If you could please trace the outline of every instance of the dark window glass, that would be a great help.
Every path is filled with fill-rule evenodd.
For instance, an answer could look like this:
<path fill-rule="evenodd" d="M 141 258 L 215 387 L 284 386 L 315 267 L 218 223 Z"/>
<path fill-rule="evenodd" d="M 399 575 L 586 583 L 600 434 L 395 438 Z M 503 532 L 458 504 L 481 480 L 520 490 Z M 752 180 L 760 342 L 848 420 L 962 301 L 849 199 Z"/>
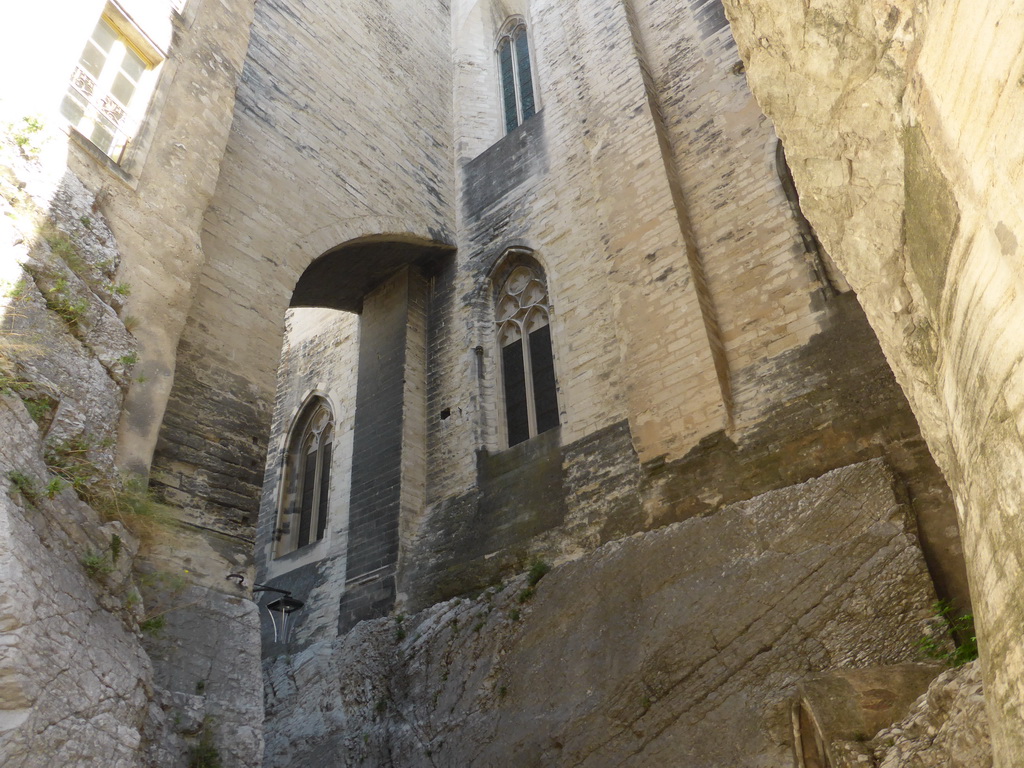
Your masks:
<path fill-rule="evenodd" d="M 315 451 L 306 455 L 303 468 L 301 504 L 300 509 L 300 526 L 298 540 L 298 547 L 302 547 L 308 544 L 310 540 L 310 531 L 312 516 L 317 458 L 317 452 Z"/>
<path fill-rule="evenodd" d="M 331 464 L 332 444 L 329 442 L 322 446 L 321 452 L 320 498 L 319 498 L 316 540 L 318 541 L 324 538 L 326 523 L 328 512 L 330 469 Z"/>
<path fill-rule="evenodd" d="M 514 42 L 516 51 L 516 59 L 522 117 L 524 121 L 535 114 L 535 108 L 528 41 L 525 27 L 521 27 L 517 30 Z"/>
<path fill-rule="evenodd" d="M 559 426 L 559 417 L 556 392 L 556 384 L 554 372 L 550 325 L 546 325 L 529 334 L 529 348 L 533 380 L 533 389 L 536 419 L 536 430 L 538 434 Z"/>
<path fill-rule="evenodd" d="M 517 101 L 515 87 L 515 75 L 512 58 L 512 50 L 509 40 L 505 39 L 501 43 L 499 51 L 501 87 L 504 105 L 506 132 L 510 132 L 518 126 Z"/>
<path fill-rule="evenodd" d="M 522 340 L 517 340 L 502 349 L 502 356 L 508 438 L 510 447 L 529 439 L 529 422 L 527 406 Z"/>

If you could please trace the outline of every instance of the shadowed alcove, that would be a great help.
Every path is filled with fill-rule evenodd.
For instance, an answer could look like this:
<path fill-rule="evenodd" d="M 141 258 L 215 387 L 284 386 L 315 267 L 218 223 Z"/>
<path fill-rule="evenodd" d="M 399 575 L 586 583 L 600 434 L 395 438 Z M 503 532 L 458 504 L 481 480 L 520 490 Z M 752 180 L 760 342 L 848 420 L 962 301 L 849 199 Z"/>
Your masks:
<path fill-rule="evenodd" d="M 329 606 L 310 605 L 310 614 L 324 610 L 336 615 L 339 632 L 364 619 L 386 614 L 394 604 L 400 544 L 399 526 L 405 512 L 414 512 L 425 496 L 425 407 L 429 276 L 439 263 L 455 251 L 449 246 L 406 236 L 377 236 L 356 240 L 328 250 L 310 264 L 296 282 L 287 317 L 262 514 L 260 552 L 262 577 L 274 586 L 292 591 L 302 600 L 318 601 L 315 585 L 326 577 L 337 584 Z M 305 424 L 302 415 L 313 397 L 332 418 L 331 468 L 308 473 L 323 507 L 316 507 L 317 535 L 302 535 L 306 509 L 302 467 L 310 462 L 292 432 Z M 295 639 L 303 640 L 302 627 L 297 625 Z"/>

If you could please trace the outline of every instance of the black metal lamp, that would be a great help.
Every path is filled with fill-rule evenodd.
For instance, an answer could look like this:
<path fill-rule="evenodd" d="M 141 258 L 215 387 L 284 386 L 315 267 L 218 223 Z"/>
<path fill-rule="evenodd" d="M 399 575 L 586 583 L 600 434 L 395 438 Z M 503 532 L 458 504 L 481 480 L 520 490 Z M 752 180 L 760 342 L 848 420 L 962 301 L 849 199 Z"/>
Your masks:
<path fill-rule="evenodd" d="M 287 643 L 291 627 L 289 620 L 290 615 L 304 606 L 304 602 L 293 597 L 290 591 L 254 583 L 253 592 L 274 592 L 282 596 L 265 605 L 271 619 L 274 631 L 274 641 Z"/>

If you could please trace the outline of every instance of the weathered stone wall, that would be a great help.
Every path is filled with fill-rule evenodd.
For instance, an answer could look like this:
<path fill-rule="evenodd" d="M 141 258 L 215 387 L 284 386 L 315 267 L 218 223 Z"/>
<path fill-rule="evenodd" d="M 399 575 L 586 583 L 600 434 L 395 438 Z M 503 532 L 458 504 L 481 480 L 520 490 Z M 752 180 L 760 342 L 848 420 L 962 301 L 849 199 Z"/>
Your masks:
<path fill-rule="evenodd" d="M 451 93 L 446 7 L 443 3 L 394 0 L 363 7 L 330 2 L 258 3 L 224 165 L 203 226 L 205 264 L 177 352 L 178 373 L 154 466 L 154 478 L 212 529 L 252 539 L 285 315 L 297 280 L 312 261 L 334 247 L 361 237 L 384 234 L 415 235 L 428 242 L 452 239 Z"/>
<path fill-rule="evenodd" d="M 402 557 L 397 591 L 412 609 L 479 587 L 520 567 L 533 555 L 569 559 L 621 536 L 673 522 L 873 456 L 885 455 L 907 481 L 930 567 L 942 594 L 965 606 L 969 601 L 952 501 L 852 294 L 837 296 L 809 252 L 778 178 L 775 135 L 747 89 L 720 4 L 684 3 L 670 13 L 654 3 L 481 3 L 453 5 L 456 163 L 459 186 L 457 254 L 434 263 L 427 304 L 426 405 L 420 425 L 427 427 L 426 499 L 403 507 Z M 529 247 L 546 272 L 552 304 L 552 327 L 561 429 L 508 451 L 502 441 L 499 361 L 495 338 L 492 273 L 507 247 Z M 541 112 L 504 137 L 494 92 L 493 37 L 513 12 L 528 19 Z M 332 529 L 348 530 L 348 504 L 332 510 Z M 325 326 L 323 345 L 346 340 Z M 291 588 L 310 589 L 308 575 L 297 574 Z M 333 362 L 325 359 L 320 381 L 336 375 Z M 263 526 L 272 526 L 276 512 L 264 505 Z M 277 493 L 275 476 L 268 475 L 267 499 Z"/>
<path fill-rule="evenodd" d="M 152 668 L 137 635 L 138 613 L 132 609 L 130 594 L 139 595 L 130 575 L 136 541 L 119 522 L 103 525 L 97 513 L 78 499 L 67 478 L 50 470 L 71 445 L 99 470 L 111 470 L 115 429 L 134 345 L 112 306 L 111 280 L 120 258 L 107 224 L 90 210 L 93 197 L 75 178 L 46 173 L 38 163 L 25 161 L 7 134 L 0 145 L 0 222 L 0 245 L 4 265 L 3 334 L 0 340 L 0 362 L 3 396 L 0 405 L 0 575 L 3 585 L 0 615 L 4 651 L 0 658 L 0 762 L 9 766 L 75 765 L 104 753 L 115 766 L 140 766 L 144 728 L 148 715 Z M 84 564 L 96 556 L 105 567 L 91 578 Z M 120 561 L 109 561 L 114 538 L 119 542 Z M 31 153 L 43 136 L 36 134 L 25 148 Z"/>
<path fill-rule="evenodd" d="M 808 764 L 826 754 L 833 768 L 991 768 L 993 762 L 988 720 L 981 681 L 981 664 L 975 661 L 958 668 L 948 669 L 934 677 L 934 670 L 916 664 L 908 670 L 918 679 L 909 684 L 906 667 L 845 671 L 821 679 L 848 678 L 865 684 L 857 697 L 867 717 L 877 719 L 878 715 L 892 712 L 894 703 L 931 674 L 933 678 L 927 688 L 897 721 L 876 731 L 850 720 L 842 710 L 847 706 L 851 693 L 834 686 L 821 689 L 820 708 L 812 719 L 802 718 L 800 724 L 819 739 L 816 743 L 802 734 L 802 739 L 811 753 L 803 756 Z M 821 719 L 815 717 L 822 713 L 835 716 L 834 723 L 845 722 L 846 728 L 821 728 Z M 879 676 L 871 688 L 872 674 Z M 856 732 L 848 726 L 859 726 Z"/>
<path fill-rule="evenodd" d="M 251 0 L 191 0 L 179 14 L 167 6 L 125 4 L 126 9 L 167 56 L 142 129 L 119 166 L 82 138 L 71 135 L 65 163 L 96 196 L 95 210 L 105 215 L 124 260 L 116 278 L 128 293 L 123 314 L 133 325 L 138 360 L 132 371 L 121 418 L 108 421 L 111 433 L 117 426 L 117 461 L 121 470 L 147 475 L 175 370 L 177 347 L 205 257 L 200 245 L 200 225 L 217 183 L 231 122 L 235 95 L 247 46 L 252 12 Z M 261 733 L 250 728 L 260 709 L 259 681 L 241 671 L 257 652 L 258 620 L 253 605 L 244 606 L 224 575 L 252 564 L 248 542 L 222 536 L 192 517 L 172 542 L 149 553 L 145 570 L 174 575 L 172 589 L 159 584 L 149 597 L 164 609 L 162 632 L 144 639 L 155 665 L 155 683 L 175 696 L 195 696 L 202 687 L 201 706 L 191 708 L 216 720 L 216 741 L 225 759 L 235 765 L 253 765 L 259 758 Z M 187 760 L 186 749 L 180 746 L 174 760 Z M 82 30 L 83 41 L 94 22 Z M 234 646 L 230 657 L 219 654 Z"/>
<path fill-rule="evenodd" d="M 611 543 L 546 575 L 530 592 L 522 575 L 475 598 L 442 602 L 419 614 L 364 622 L 346 635 L 267 662 L 268 730 L 266 765 L 509 765 L 664 765 L 684 763 L 691 767 L 789 764 L 789 696 L 800 677 L 815 670 L 913 660 L 934 598 L 907 509 L 894 493 L 895 478 L 880 460 L 837 470 L 819 479 L 722 509 L 718 513 Z"/>
<path fill-rule="evenodd" d="M 413 605 L 425 604 L 477 584 L 537 553 L 569 558 L 615 537 L 676 520 L 883 452 L 909 481 L 932 570 L 945 595 L 969 603 L 952 503 L 852 296 L 839 296 L 819 279 L 784 196 L 775 165 L 776 138 L 736 70 L 738 56 L 719 4 L 685 3 L 675 13 L 641 2 L 630 16 L 620 4 L 476 4 L 453 7 L 456 70 L 457 140 L 461 194 L 458 255 L 434 278 L 431 302 L 428 505 L 409 575 Z M 506 451 L 500 437 L 502 416 L 490 273 L 508 246 L 529 246 L 546 270 L 553 310 L 552 325 L 562 427 L 541 446 Z M 527 15 L 542 111 L 503 137 L 495 105 L 482 94 L 495 73 L 489 44 L 509 12 Z"/>
<path fill-rule="evenodd" d="M 918 768 L 989 768 L 992 764 L 992 751 L 979 662 L 973 662 L 963 667 L 946 671 L 934 680 L 927 691 L 917 702 L 906 718 L 877 734 L 873 741 L 875 759 L 879 768 L 902 768 L 909 765 Z"/>
<path fill-rule="evenodd" d="M 1011 129 L 1024 115 L 1024 94 L 1019 88 L 1022 29 L 1019 2 L 992 6 L 960 2 L 941 3 L 750 2 L 726 3 L 755 96 L 784 139 L 807 216 L 855 289 L 955 496 L 977 613 L 996 765 L 1012 766 L 1024 760 L 1019 714 L 1024 697 L 1024 646 L 1021 641 L 1024 610 L 1015 598 L 1022 580 L 1020 536 L 1015 523 L 1024 458 L 1019 414 L 1024 413 L 1021 380 L 1021 272 L 1018 248 L 1024 229 L 1018 205 L 1022 169 L 1019 144 Z"/>
<path fill-rule="evenodd" d="M 0 622 L 4 637 L 4 650 L 0 662 L 0 762 L 13 768 L 86 764 L 99 755 L 118 768 L 142 766 L 143 733 L 148 718 L 153 668 L 137 635 L 136 620 L 124 606 L 135 589 L 125 571 L 130 570 L 132 538 L 118 523 L 102 526 L 98 516 L 66 488 L 50 497 L 44 488 L 51 477 L 43 460 L 42 436 L 19 397 L 7 394 L 0 405 L 0 417 L 5 437 L 0 463 L 0 576 L 4 585 Z M 124 544 L 117 575 L 102 585 L 90 578 L 82 564 L 87 558 L 108 552 L 114 535 Z M 25 477 L 34 487 L 27 492 Z"/>
<path fill-rule="evenodd" d="M 259 560 L 266 565 L 261 578 L 272 584 L 279 575 L 293 572 L 298 568 L 315 570 L 315 588 L 303 591 L 306 604 L 294 637 L 295 642 L 302 643 L 312 639 L 306 633 L 312 630 L 332 637 L 337 628 L 339 602 L 335 586 L 344 581 L 348 535 L 347 527 L 350 492 L 359 328 L 357 315 L 328 309 L 291 309 L 287 314 L 285 340 L 278 377 L 278 386 L 271 432 L 275 437 L 268 452 L 266 477 L 261 505 L 261 529 L 258 536 Z M 329 400 L 334 417 L 330 502 L 332 513 L 328 519 L 324 540 L 275 560 L 276 538 L 273 531 L 279 525 L 280 485 L 291 427 L 306 402 L 313 394 Z M 264 641 L 272 640 L 272 633 Z"/>
<path fill-rule="evenodd" d="M 235 93 L 248 41 L 248 30 L 252 15 L 252 0 L 234 0 L 224 3 L 207 0 L 192 0 L 181 15 L 165 7 L 162 15 L 149 8 L 138 18 L 151 20 L 145 31 L 167 50 L 168 57 L 161 67 L 160 79 L 141 131 L 120 166 L 115 164 L 86 142 L 77 139 L 68 143 L 68 165 L 99 196 L 99 205 L 109 220 L 125 258 L 120 278 L 133 287 L 127 303 L 139 344 L 140 366 L 130 389 L 120 429 L 119 464 L 127 470 L 144 473 L 148 471 L 175 370 L 176 349 L 204 258 L 199 240 L 202 217 L 215 188 L 231 122 Z M 80 52 L 96 17 L 83 29 L 76 50 Z M 59 103 L 64 88 L 50 98 Z"/>

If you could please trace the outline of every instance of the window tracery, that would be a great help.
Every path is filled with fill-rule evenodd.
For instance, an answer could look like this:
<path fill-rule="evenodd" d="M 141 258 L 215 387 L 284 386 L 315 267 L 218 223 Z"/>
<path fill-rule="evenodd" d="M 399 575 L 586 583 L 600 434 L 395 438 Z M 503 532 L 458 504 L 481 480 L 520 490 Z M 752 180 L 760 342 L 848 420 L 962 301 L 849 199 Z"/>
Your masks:
<path fill-rule="evenodd" d="M 496 301 L 497 338 L 500 351 L 506 433 L 509 447 L 560 425 L 550 327 L 551 308 L 545 279 L 541 269 L 525 264 L 515 266 L 501 284 Z"/>
<path fill-rule="evenodd" d="M 277 531 L 277 557 L 319 541 L 325 536 L 329 505 L 330 472 L 333 441 L 333 418 L 327 402 L 318 396 L 311 401 L 295 424 L 289 437 L 284 476 L 283 493 Z"/>

